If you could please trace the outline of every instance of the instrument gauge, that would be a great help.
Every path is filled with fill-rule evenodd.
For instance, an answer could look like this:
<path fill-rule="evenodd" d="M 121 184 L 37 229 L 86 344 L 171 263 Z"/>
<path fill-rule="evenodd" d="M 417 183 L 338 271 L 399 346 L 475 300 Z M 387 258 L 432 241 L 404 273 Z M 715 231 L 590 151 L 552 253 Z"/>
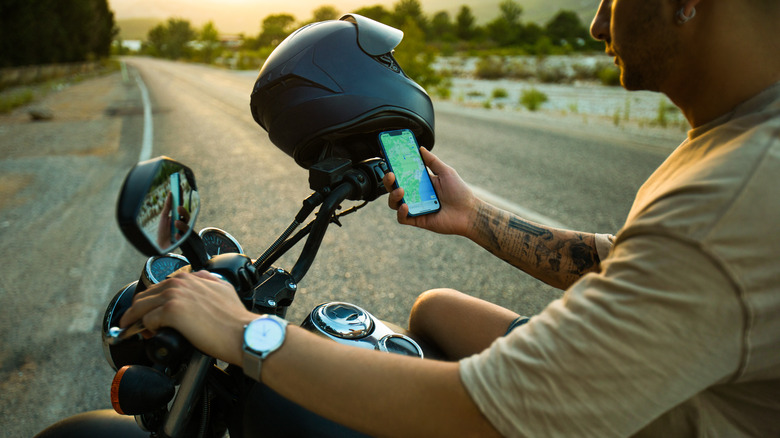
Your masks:
<path fill-rule="evenodd" d="M 235 253 L 242 254 L 243 250 L 237 240 L 231 235 L 223 230 L 217 228 L 209 227 L 210 228 L 205 228 L 198 233 L 205 246 L 206 251 L 210 258 L 221 254 L 230 253 Z"/>
<path fill-rule="evenodd" d="M 142 278 L 143 282 L 147 287 L 162 281 L 167 277 L 181 268 L 189 265 L 189 261 L 183 256 L 176 254 L 168 254 L 160 256 L 155 256 L 148 259 L 144 267 Z"/>

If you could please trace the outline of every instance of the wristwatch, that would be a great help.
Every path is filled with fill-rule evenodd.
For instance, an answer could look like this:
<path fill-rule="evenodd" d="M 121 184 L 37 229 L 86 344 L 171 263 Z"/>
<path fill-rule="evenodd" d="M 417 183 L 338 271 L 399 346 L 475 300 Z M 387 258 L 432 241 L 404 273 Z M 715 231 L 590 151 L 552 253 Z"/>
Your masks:
<path fill-rule="evenodd" d="M 262 361 L 269 355 L 278 349 L 284 342 L 286 331 L 287 321 L 274 315 L 264 315 L 252 321 L 244 327 L 243 358 L 243 368 L 245 375 L 260 382 L 260 377 Z"/>

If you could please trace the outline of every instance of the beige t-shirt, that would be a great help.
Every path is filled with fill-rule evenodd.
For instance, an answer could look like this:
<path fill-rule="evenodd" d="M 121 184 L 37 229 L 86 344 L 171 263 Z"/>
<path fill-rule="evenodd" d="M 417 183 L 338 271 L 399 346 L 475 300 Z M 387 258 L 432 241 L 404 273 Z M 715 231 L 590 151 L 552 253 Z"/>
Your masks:
<path fill-rule="evenodd" d="M 460 362 L 460 377 L 472 398 L 492 424 L 505 436 L 623 436 L 635 434 L 650 436 L 780 436 L 780 82 L 713 122 L 689 132 L 689 136 L 640 188 L 629 216 L 599 274 L 588 274 L 539 314 L 483 352 Z"/>

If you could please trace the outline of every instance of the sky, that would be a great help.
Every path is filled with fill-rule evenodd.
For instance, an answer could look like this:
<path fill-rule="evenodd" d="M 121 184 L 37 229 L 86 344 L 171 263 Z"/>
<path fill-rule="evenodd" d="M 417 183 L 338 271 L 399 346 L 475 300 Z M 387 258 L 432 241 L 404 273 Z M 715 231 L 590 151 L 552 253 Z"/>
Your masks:
<path fill-rule="evenodd" d="M 382 5 L 389 9 L 398 0 L 290 0 L 286 1 L 274 0 L 108 0 L 117 20 L 136 18 L 146 18 L 165 19 L 175 17 L 189 20 L 194 26 L 199 27 L 208 21 L 213 21 L 220 32 L 254 34 L 260 32 L 260 24 L 267 15 L 280 13 L 290 13 L 299 21 L 308 20 L 317 7 L 325 5 L 334 5 L 341 14 L 366 6 Z M 461 5 L 465 4 L 469 6 L 479 22 L 486 22 L 498 16 L 500 0 L 421 0 L 424 12 L 429 15 L 442 10 L 450 12 L 451 18 L 455 16 Z M 579 11 L 583 8 L 597 8 L 598 0 L 517 0 L 524 9 L 524 20 L 546 20 L 561 7 L 555 5 Z"/>

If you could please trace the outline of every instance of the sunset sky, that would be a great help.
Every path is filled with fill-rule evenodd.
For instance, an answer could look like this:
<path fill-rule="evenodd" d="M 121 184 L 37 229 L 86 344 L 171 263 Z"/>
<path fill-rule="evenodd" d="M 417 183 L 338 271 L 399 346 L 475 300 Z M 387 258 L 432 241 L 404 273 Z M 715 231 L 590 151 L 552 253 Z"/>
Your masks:
<path fill-rule="evenodd" d="M 146 18 L 165 19 L 173 17 L 186 19 L 196 26 L 200 26 L 209 20 L 213 21 L 218 29 L 224 33 L 240 33 L 253 34 L 259 32 L 262 19 L 271 14 L 282 13 L 291 13 L 299 22 L 309 19 L 313 10 L 322 5 L 334 5 L 341 14 L 365 6 L 382 5 L 390 9 L 397 0 L 290 0 L 286 1 L 272 0 L 108 0 L 117 20 L 133 18 Z M 421 0 L 425 13 L 430 15 L 438 11 L 447 10 L 453 18 L 462 4 L 468 5 L 479 21 L 487 21 L 499 15 L 498 5 L 502 0 Z M 597 0 L 516 0 L 524 7 L 524 20 L 547 20 L 562 6 L 580 12 L 583 8 L 596 10 Z"/>

